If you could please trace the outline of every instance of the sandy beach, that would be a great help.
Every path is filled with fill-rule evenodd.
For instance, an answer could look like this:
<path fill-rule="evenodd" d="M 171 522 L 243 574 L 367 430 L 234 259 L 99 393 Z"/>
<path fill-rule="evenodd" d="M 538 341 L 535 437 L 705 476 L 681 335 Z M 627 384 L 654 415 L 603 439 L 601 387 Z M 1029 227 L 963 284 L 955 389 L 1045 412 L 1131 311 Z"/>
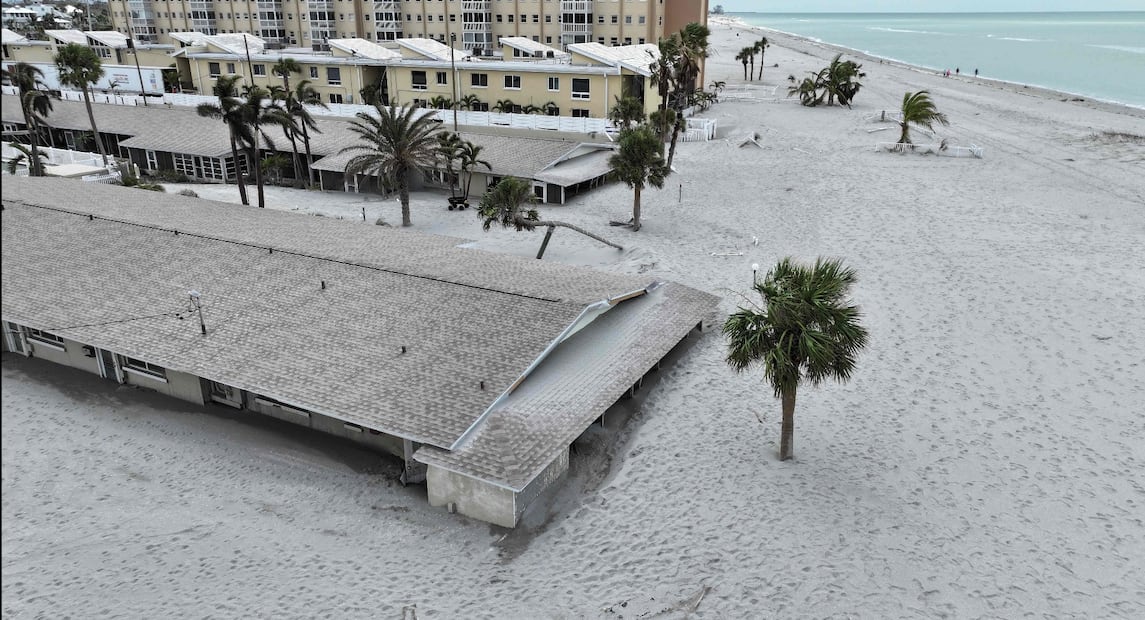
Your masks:
<path fill-rule="evenodd" d="M 3 362 L 3 617 L 71 617 L 482 618 L 877 618 L 1145 617 L 1145 255 L 1145 111 L 1040 90 L 861 59 L 866 76 L 853 108 L 805 108 L 786 96 L 788 79 L 825 66 L 835 52 L 830 46 L 770 32 L 763 81 L 746 82 L 735 54 L 761 31 L 714 18 L 707 81 L 726 80 L 723 101 L 702 115 L 718 120 L 718 140 L 679 144 L 674 173 L 662 190 L 646 190 L 640 232 L 606 225 L 631 213 L 632 191 L 616 183 L 541 213 L 592 229 L 626 246 L 620 253 L 564 230 L 557 233 L 545 258 L 677 281 L 721 296 L 723 313 L 734 311 L 751 284 L 753 262 L 766 268 L 782 257 L 840 256 L 860 274 L 854 293 L 872 337 L 851 383 L 802 390 L 796 407 L 795 461 L 777 461 L 780 405 L 759 374 L 730 371 L 719 329 L 712 329 L 577 443 L 568 482 L 557 497 L 511 532 L 428 507 L 423 488 L 399 486 L 387 462 L 319 436 L 205 410 L 6 353 Z M 927 89 L 952 124 L 937 129 L 932 141 L 983 148 L 982 159 L 878 152 L 875 143 L 897 139 L 897 127 L 877 120 L 918 89 Z M 470 239 L 475 248 L 534 255 L 542 233 L 483 232 L 474 212 L 447 212 L 443 193 L 417 192 L 413 204 L 414 229 Z M 272 207 L 347 219 L 346 226 L 401 221 L 393 198 L 269 189 Z M 234 186 L 195 186 L 203 197 L 238 202 Z"/>

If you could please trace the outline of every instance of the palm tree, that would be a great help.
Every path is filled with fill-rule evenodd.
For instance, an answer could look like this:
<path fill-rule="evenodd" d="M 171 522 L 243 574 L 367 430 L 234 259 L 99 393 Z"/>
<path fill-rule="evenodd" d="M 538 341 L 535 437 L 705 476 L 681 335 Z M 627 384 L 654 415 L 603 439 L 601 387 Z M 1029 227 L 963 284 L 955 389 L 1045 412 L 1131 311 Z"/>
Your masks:
<path fill-rule="evenodd" d="M 924 127 L 933 131 L 933 124 L 938 123 L 945 126 L 949 124 L 947 117 L 936 109 L 926 89 L 915 93 L 908 92 L 904 94 L 901 113 L 903 118 L 900 122 L 901 134 L 898 144 L 912 144 L 909 133 L 909 127 L 911 123 Z"/>
<path fill-rule="evenodd" d="M 312 130 L 321 134 L 316 122 L 307 110 L 305 106 L 316 106 L 324 108 L 328 108 L 327 104 L 322 101 L 321 94 L 311 86 L 310 80 L 302 80 L 295 86 L 294 90 L 288 97 L 286 101 L 286 110 L 293 119 L 293 123 L 301 132 L 305 149 L 307 173 L 311 187 L 315 184 L 313 165 L 309 133 Z"/>
<path fill-rule="evenodd" d="M 694 89 L 700 70 L 700 64 L 708 55 L 708 38 L 711 32 L 706 25 L 695 22 L 686 25 L 680 32 L 680 48 L 679 59 L 675 66 L 675 75 L 673 79 L 675 100 L 678 112 L 682 111 L 686 104 L 688 96 Z M 679 134 L 685 124 L 683 114 L 677 114 L 673 129 L 666 166 L 671 167 Z"/>
<path fill-rule="evenodd" d="M 841 54 L 837 54 L 825 70 L 825 74 L 820 72 L 821 87 L 825 88 L 828 95 L 827 105 L 832 105 L 837 96 L 840 104 L 849 106 L 862 85 L 854 79 L 866 76 L 860 72 L 861 66 L 853 61 L 841 61 Z"/>
<path fill-rule="evenodd" d="M 476 110 L 481 102 L 477 96 L 473 94 L 467 94 L 458 101 L 460 109 L 465 110 Z"/>
<path fill-rule="evenodd" d="M 793 458 L 794 414 L 797 390 L 804 379 L 816 386 L 831 377 L 841 382 L 849 379 L 855 368 L 857 355 L 867 342 L 868 333 L 858 322 L 860 314 L 857 306 L 850 305 L 847 296 L 857 278 L 855 272 L 835 259 L 818 259 L 812 267 L 798 264 L 785 257 L 768 273 L 763 282 L 756 282 L 752 288 L 762 296 L 764 307 L 740 308 L 726 320 L 722 330 L 728 341 L 727 363 L 738 372 L 757 364 L 762 366 L 764 376 L 782 403 L 780 460 Z"/>
<path fill-rule="evenodd" d="M 769 41 L 766 37 L 762 37 L 753 47 L 754 51 L 758 52 L 760 56 L 760 70 L 758 79 L 762 81 L 764 66 L 764 57 L 766 49 L 769 45 Z"/>
<path fill-rule="evenodd" d="M 482 166 L 491 171 L 491 166 L 489 162 L 479 158 L 484 147 L 471 143 L 473 142 L 463 141 L 460 146 L 459 156 L 461 169 L 466 175 L 466 181 L 464 189 L 464 200 L 468 202 L 473 176 L 473 172 L 477 167 Z"/>
<path fill-rule="evenodd" d="M 661 189 L 669 170 L 663 156 L 663 144 L 654 129 L 648 126 L 639 126 L 621 131 L 618 151 L 610 157 L 609 164 L 618 178 L 634 190 L 633 216 L 631 224 L 634 232 L 641 228 L 641 192 L 647 184 Z"/>
<path fill-rule="evenodd" d="M 535 208 L 522 209 L 527 205 L 531 206 L 536 201 L 531 184 L 524 180 L 510 177 L 504 179 L 483 196 L 477 214 L 483 221 L 483 229 L 488 231 L 494 223 L 499 223 L 505 228 L 513 227 L 518 231 L 531 231 L 540 225 L 547 228 L 546 235 L 538 252 L 537 259 L 542 258 L 555 227 L 568 228 L 621 251 L 623 247 L 613 243 L 580 227 L 565 222 L 541 220 Z"/>
<path fill-rule="evenodd" d="M 284 109 L 288 112 L 291 119 L 290 125 L 283 128 L 291 144 L 292 152 L 292 159 L 295 179 L 300 181 L 302 176 L 301 166 L 297 146 L 297 136 L 300 131 L 296 117 L 292 110 L 292 93 L 290 85 L 290 75 L 294 73 L 301 73 L 302 67 L 295 58 L 281 58 L 271 67 L 272 74 L 280 76 L 284 82 L 281 87 L 272 86 L 270 90 L 272 99 L 282 101 Z"/>
<path fill-rule="evenodd" d="M 461 138 L 457 133 L 449 132 L 440 132 L 436 135 L 438 155 L 444 163 L 450 184 L 450 209 L 454 209 L 454 200 L 457 196 L 458 184 L 458 180 L 453 171 L 453 166 L 455 162 L 459 160 L 462 142 Z"/>
<path fill-rule="evenodd" d="M 218 98 L 218 103 L 207 103 L 199 104 L 196 109 L 199 116 L 222 120 L 227 126 L 241 202 L 244 206 L 249 204 L 238 148 L 240 143 L 245 144 L 253 142 L 248 125 L 244 116 L 244 107 L 236 85 L 242 76 L 219 76 L 211 92 Z"/>
<path fill-rule="evenodd" d="M 287 126 L 293 122 L 289 115 L 273 98 L 268 90 L 258 86 L 251 86 L 244 89 L 245 100 L 240 109 L 245 122 L 249 128 L 243 140 L 245 148 L 250 152 L 257 190 L 258 208 L 265 208 L 265 202 L 261 144 L 264 139 L 268 146 L 273 149 L 273 140 L 263 127 L 269 125 L 277 125 L 283 128 L 285 132 L 289 133 Z"/>
<path fill-rule="evenodd" d="M 0 71 L 1 76 L 17 87 L 22 111 L 29 134 L 30 160 L 29 176 L 44 176 L 44 169 L 38 146 L 40 125 L 53 107 L 45 85 L 42 80 L 44 75 L 41 69 L 24 62 L 17 62 L 8 70 Z"/>
<path fill-rule="evenodd" d="M 340 152 L 360 152 L 348 161 L 345 171 L 349 174 L 363 173 L 375 175 L 381 179 L 393 181 L 398 187 L 402 213 L 403 226 L 412 226 L 410 217 L 408 177 L 410 173 L 433 169 L 437 154 L 437 141 L 435 136 L 438 126 L 432 114 L 419 114 L 417 110 L 408 104 L 397 110 L 374 103 L 378 118 L 366 112 L 356 113 L 357 120 L 351 122 L 351 130 L 365 143 L 344 148 Z"/>
<path fill-rule="evenodd" d="M 754 59 L 754 55 L 748 54 L 748 48 L 744 48 L 739 51 L 735 57 L 735 60 L 742 62 L 745 76 L 745 81 L 749 81 L 750 77 L 748 66 L 749 66 L 749 57 Z"/>
<path fill-rule="evenodd" d="M 665 118 L 669 109 L 669 99 L 672 93 L 674 76 L 674 68 L 679 59 L 680 51 L 680 39 L 678 34 L 674 33 L 658 41 L 658 52 L 649 67 L 650 71 L 650 84 L 656 87 L 660 100 L 661 118 Z M 661 135 L 661 141 L 665 140 L 667 136 L 667 127 L 665 126 Z"/>
<path fill-rule="evenodd" d="M 515 105 L 510 99 L 504 99 L 502 100 L 498 100 L 492 108 L 492 112 L 511 113 L 514 111 Z"/>
<path fill-rule="evenodd" d="M 799 95 L 801 105 L 811 107 L 817 106 L 822 100 L 824 95 L 819 93 L 819 80 L 813 72 L 810 77 L 805 78 L 798 85 L 794 85 L 788 88 L 788 96 Z"/>
<path fill-rule="evenodd" d="M 617 127 L 623 129 L 644 121 L 645 115 L 643 105 L 636 97 L 622 97 L 615 97 L 616 103 L 609 112 L 609 120 Z"/>
<path fill-rule="evenodd" d="M 440 95 L 436 95 L 428 101 L 430 107 L 436 109 L 451 109 L 453 104 L 452 100 L 450 98 Z"/>
<path fill-rule="evenodd" d="M 96 146 L 102 158 L 104 166 L 108 166 L 108 156 L 99 134 L 93 112 L 91 100 L 91 87 L 99 81 L 103 74 L 100 57 L 92 48 L 74 43 L 70 43 L 61 48 L 55 59 L 60 83 L 81 90 Z"/>

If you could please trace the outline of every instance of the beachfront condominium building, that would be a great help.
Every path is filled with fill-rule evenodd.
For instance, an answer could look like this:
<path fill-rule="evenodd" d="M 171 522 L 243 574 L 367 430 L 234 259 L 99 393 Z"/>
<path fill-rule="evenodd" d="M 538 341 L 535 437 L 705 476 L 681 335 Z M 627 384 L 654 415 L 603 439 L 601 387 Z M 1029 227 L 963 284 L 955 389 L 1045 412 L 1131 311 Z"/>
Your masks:
<path fill-rule="evenodd" d="M 706 22 L 709 0 L 110 0 L 109 5 L 115 29 L 143 42 L 172 43 L 169 33 L 193 31 L 205 34 L 250 33 L 275 44 L 325 50 L 330 39 L 353 38 L 382 41 L 410 38 L 429 38 L 444 42 L 454 39 L 462 49 L 474 51 L 478 57 L 498 48 L 501 37 L 526 37 L 540 43 L 562 48 L 568 44 L 594 42 L 609 46 L 655 43 L 666 33 L 676 32 L 689 22 Z"/>

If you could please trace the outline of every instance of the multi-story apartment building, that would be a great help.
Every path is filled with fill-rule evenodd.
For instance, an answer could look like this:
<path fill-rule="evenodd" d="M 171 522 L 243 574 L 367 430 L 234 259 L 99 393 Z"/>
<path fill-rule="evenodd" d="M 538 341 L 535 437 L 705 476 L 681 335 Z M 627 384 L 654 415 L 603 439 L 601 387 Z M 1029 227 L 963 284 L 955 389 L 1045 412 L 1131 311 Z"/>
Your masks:
<path fill-rule="evenodd" d="M 499 47 L 501 37 L 522 37 L 563 49 L 569 44 L 592 42 L 610 46 L 656 43 L 665 33 L 674 33 L 690 22 L 706 23 L 708 0 L 109 0 L 110 11 L 116 30 L 148 43 L 172 43 L 169 33 L 193 31 L 206 34 L 251 33 L 274 44 L 326 50 L 330 39 L 353 38 L 382 41 L 410 38 L 427 38 L 443 42 L 455 40 L 460 48 L 484 55 Z"/>

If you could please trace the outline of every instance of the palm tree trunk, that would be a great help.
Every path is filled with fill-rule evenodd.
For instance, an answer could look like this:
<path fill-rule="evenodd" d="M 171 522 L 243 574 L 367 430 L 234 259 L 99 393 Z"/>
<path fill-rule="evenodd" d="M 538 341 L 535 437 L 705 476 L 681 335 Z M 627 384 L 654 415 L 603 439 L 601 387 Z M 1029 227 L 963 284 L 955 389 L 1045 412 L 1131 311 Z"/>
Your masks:
<path fill-rule="evenodd" d="M 901 133 L 900 138 L 898 142 L 901 144 L 912 144 L 909 135 L 909 124 L 905 120 L 900 123 L 901 129 Z"/>
<path fill-rule="evenodd" d="M 763 74 L 764 70 L 764 58 L 765 50 L 761 48 L 760 53 L 760 68 L 759 75 L 758 79 L 762 81 Z"/>
<path fill-rule="evenodd" d="M 313 163 L 307 125 L 303 122 L 302 127 L 306 158 L 306 162 L 310 186 L 313 187 L 315 183 L 314 176 Z"/>
<path fill-rule="evenodd" d="M 293 130 L 288 131 L 292 149 L 292 159 L 294 174 L 294 180 L 296 184 L 301 181 L 302 174 L 301 167 L 299 160 L 299 154 L 296 141 Z"/>
<path fill-rule="evenodd" d="M 230 138 L 230 142 L 236 175 L 236 180 L 239 190 L 241 202 L 244 206 L 249 206 L 249 201 L 242 173 L 240 160 L 235 137 L 232 132 Z"/>
<path fill-rule="evenodd" d="M 398 175 L 399 197 L 401 205 L 402 215 L 402 227 L 410 227 L 412 224 L 410 213 L 410 203 L 409 205 L 410 196 L 407 182 L 404 176 L 404 170 Z"/>
<path fill-rule="evenodd" d="M 42 160 L 38 148 L 38 140 L 39 128 L 34 119 L 34 114 L 31 114 L 26 108 L 23 110 L 29 134 L 29 141 L 31 157 L 30 164 L 29 176 L 44 176 Z"/>
<path fill-rule="evenodd" d="M 537 221 L 529 223 L 535 226 L 558 227 L 568 228 L 618 250 L 623 250 L 623 247 L 575 225 L 564 222 L 556 221 Z"/>
<path fill-rule="evenodd" d="M 681 129 L 684 123 L 684 118 L 682 111 L 678 111 L 672 133 L 669 152 L 667 160 L 667 166 L 670 170 L 672 166 L 678 138 Z"/>
<path fill-rule="evenodd" d="M 633 231 L 638 231 L 641 226 L 640 220 L 641 212 L 641 187 L 638 185 L 634 187 L 633 223 Z"/>
<path fill-rule="evenodd" d="M 752 54 L 750 58 L 750 62 L 751 68 L 749 74 L 749 79 L 750 81 L 752 75 L 753 77 L 755 72 L 754 69 L 755 62 L 754 59 L 754 54 Z"/>
<path fill-rule="evenodd" d="M 544 253 L 550 240 L 555 228 L 554 226 L 548 226 L 545 234 L 544 238 L 540 247 L 536 258 L 539 260 L 543 258 Z"/>
<path fill-rule="evenodd" d="M 784 391 L 781 396 L 782 404 L 781 442 L 780 449 L 780 460 L 788 460 L 793 458 L 793 445 L 794 415 L 796 399 L 796 388 L 792 387 L 789 391 Z"/>
<path fill-rule="evenodd" d="M 261 152 L 259 138 L 256 130 L 252 151 L 255 180 L 256 182 L 258 205 L 259 208 L 265 208 L 264 186 L 262 174 L 261 157 Z"/>
<path fill-rule="evenodd" d="M 91 100 L 89 94 L 90 85 L 86 85 L 82 90 L 87 114 L 92 128 L 94 141 L 101 156 L 104 166 L 108 167 L 108 156 L 99 134 L 93 112 Z"/>

